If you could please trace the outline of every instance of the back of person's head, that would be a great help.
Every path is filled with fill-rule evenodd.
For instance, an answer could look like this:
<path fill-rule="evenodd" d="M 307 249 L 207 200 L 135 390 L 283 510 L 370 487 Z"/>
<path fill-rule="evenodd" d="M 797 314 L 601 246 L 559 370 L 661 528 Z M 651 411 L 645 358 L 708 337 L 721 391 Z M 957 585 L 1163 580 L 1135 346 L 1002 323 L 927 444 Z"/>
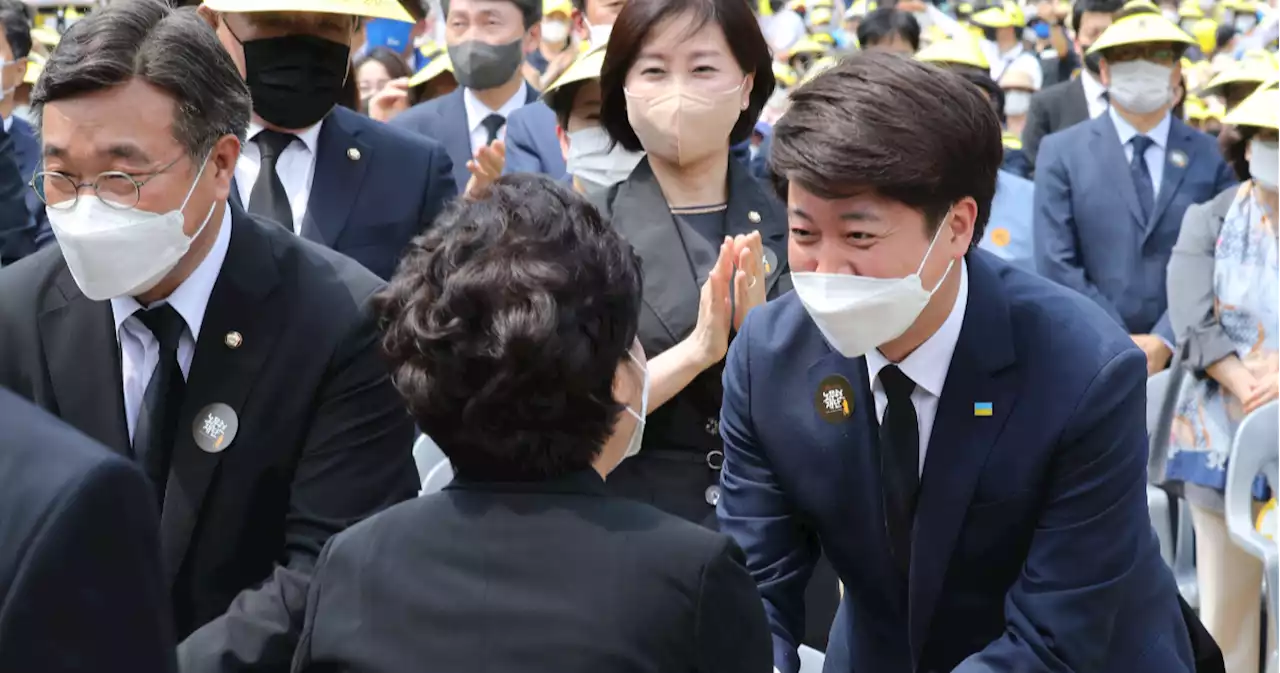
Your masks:
<path fill-rule="evenodd" d="M 856 34 L 859 43 L 863 49 L 879 48 L 906 53 L 913 53 L 919 50 L 920 34 L 920 25 L 913 14 L 890 7 L 882 7 L 869 13 L 859 25 Z M 905 51 L 908 46 L 910 51 Z"/>
<path fill-rule="evenodd" d="M 775 125 L 769 167 L 779 199 L 787 201 L 790 182 L 821 199 L 841 199 L 872 193 L 897 201 L 922 213 L 934 231 L 953 205 L 968 196 L 977 203 L 971 243 L 980 241 L 989 214 L 1003 152 L 1000 124 L 991 104 L 981 91 L 959 75 L 926 63 L 882 53 L 859 51 L 792 92 L 789 110 Z"/>
<path fill-rule="evenodd" d="M 1085 13 L 1115 15 L 1124 7 L 1124 0 L 1078 0 L 1072 4 L 1072 23 L 1071 27 L 1074 32 L 1080 32 L 1082 28 L 1082 20 Z"/>
<path fill-rule="evenodd" d="M 11 53 L 9 57 L 13 62 L 28 56 L 32 48 L 31 25 L 31 17 L 24 6 L 11 0 L 0 2 L 0 23 L 3 27 L 3 31 Z"/>
<path fill-rule="evenodd" d="M 621 366 L 630 364 L 640 308 L 641 275 L 638 257 L 585 199 L 543 176 L 519 174 L 501 177 L 481 200 L 461 199 L 439 219 L 429 233 L 412 242 L 393 280 L 374 301 L 385 328 L 383 346 L 392 366 L 392 379 L 420 427 L 437 442 L 461 478 L 484 481 L 527 481 L 549 479 L 591 467 L 613 434 L 623 408 L 614 392 Z"/>

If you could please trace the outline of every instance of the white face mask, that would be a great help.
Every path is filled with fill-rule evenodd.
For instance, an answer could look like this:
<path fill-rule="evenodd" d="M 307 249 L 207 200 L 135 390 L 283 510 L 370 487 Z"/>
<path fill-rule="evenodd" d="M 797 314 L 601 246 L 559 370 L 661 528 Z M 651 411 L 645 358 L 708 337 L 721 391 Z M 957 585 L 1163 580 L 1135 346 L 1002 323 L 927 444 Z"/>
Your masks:
<path fill-rule="evenodd" d="M 1275 141 L 1265 142 L 1255 137 L 1250 142 L 1249 172 L 1252 180 L 1261 187 L 1269 191 L 1277 191 L 1280 168 L 1280 145 Z"/>
<path fill-rule="evenodd" d="M 945 217 L 916 272 L 904 278 L 877 278 L 844 274 L 792 272 L 792 280 L 798 297 L 814 322 L 832 347 L 848 358 L 859 357 L 905 333 L 919 316 L 941 284 L 941 279 L 932 290 L 924 290 L 920 276 L 926 261 L 946 225 Z M 952 258 L 941 278 L 946 278 L 955 262 Z"/>
<path fill-rule="evenodd" d="M 612 28 L 612 24 L 606 25 L 593 25 L 586 21 L 589 33 L 589 43 L 593 48 L 607 43 L 611 34 Z"/>
<path fill-rule="evenodd" d="M 1006 116 L 1021 116 L 1026 115 L 1029 110 L 1031 96 L 1031 92 L 1016 90 L 1005 92 L 1005 104 L 1004 109 Z"/>
<path fill-rule="evenodd" d="M 639 362 L 632 353 L 628 352 L 629 357 L 641 370 L 643 374 L 643 379 L 640 411 L 638 412 L 629 406 L 625 409 L 638 420 L 624 454 L 624 460 L 638 454 L 641 449 L 644 429 L 646 421 L 650 386 L 650 379 L 647 367 Z"/>
<path fill-rule="evenodd" d="M 644 156 L 643 152 L 630 152 L 618 144 L 614 144 L 603 127 L 595 126 L 577 130 L 569 133 L 569 147 L 566 162 L 567 172 L 575 177 L 588 194 L 601 192 L 626 179 Z"/>
<path fill-rule="evenodd" d="M 1241 33 L 1248 33 L 1256 26 L 1256 17 L 1253 15 L 1240 15 L 1235 18 L 1234 23 L 1234 27 Z"/>
<path fill-rule="evenodd" d="M 568 38 L 570 29 L 568 23 L 561 21 L 549 21 L 545 20 L 541 22 L 541 33 L 543 41 L 550 43 L 560 43 L 564 41 Z"/>
<path fill-rule="evenodd" d="M 1172 67 L 1144 60 L 1115 63 L 1109 67 L 1110 77 L 1109 93 L 1112 101 L 1125 109 L 1138 114 L 1145 114 L 1154 112 L 1170 103 L 1172 96 L 1171 76 L 1173 71 Z"/>
<path fill-rule="evenodd" d="M 119 209 L 108 205 L 95 195 L 81 195 L 73 209 L 63 211 L 47 207 L 50 224 L 72 275 L 83 294 L 91 300 L 100 301 L 123 296 L 135 296 L 151 290 L 176 266 L 212 216 L 217 202 L 212 204 L 195 236 L 189 237 L 183 232 L 184 220 L 183 211 L 202 175 L 208 160 L 207 156 L 180 208 L 164 213 L 153 213 L 136 209 Z"/>

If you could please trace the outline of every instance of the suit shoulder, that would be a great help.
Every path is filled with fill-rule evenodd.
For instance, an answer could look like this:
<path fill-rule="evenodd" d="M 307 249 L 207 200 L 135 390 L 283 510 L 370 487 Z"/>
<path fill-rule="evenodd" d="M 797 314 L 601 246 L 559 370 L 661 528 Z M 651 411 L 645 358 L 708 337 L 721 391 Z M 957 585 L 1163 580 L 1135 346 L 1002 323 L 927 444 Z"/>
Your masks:
<path fill-rule="evenodd" d="M 388 125 L 417 132 L 430 134 L 445 108 L 446 101 L 451 100 L 451 95 L 445 95 L 415 105 L 395 117 Z"/>
<path fill-rule="evenodd" d="M 539 119 L 549 116 L 554 120 L 554 111 L 541 100 L 538 100 L 520 107 L 513 111 L 508 117 L 508 125 L 515 124 L 535 124 L 539 123 Z"/>
<path fill-rule="evenodd" d="M 245 218 L 232 226 L 255 226 L 269 237 L 285 273 L 290 276 L 303 301 L 313 300 L 331 311 L 339 305 L 331 302 L 336 293 L 347 292 L 357 305 L 362 305 L 367 298 L 385 284 L 381 279 L 358 262 L 327 247 L 293 234 L 273 223 L 245 213 L 239 213 L 238 217 Z"/>
<path fill-rule="evenodd" d="M 19 310 L 24 302 L 30 301 L 42 294 L 65 266 L 59 245 L 49 245 L 36 252 L 0 269 L 0 323 L 11 311 Z M 34 319 L 34 316 L 28 316 L 23 319 Z"/>
<path fill-rule="evenodd" d="M 445 148 L 439 141 L 432 137 L 410 131 L 405 128 L 382 123 L 343 109 L 344 116 L 343 123 L 354 129 L 359 131 L 361 139 L 375 146 L 378 150 L 395 153 L 398 161 L 404 159 L 419 160 L 430 156 L 434 153 L 445 155 Z"/>
<path fill-rule="evenodd" d="M 1050 86 L 1046 87 L 1032 96 L 1033 101 L 1039 100 L 1047 104 L 1052 101 L 1056 101 L 1061 97 L 1067 94 L 1072 83 L 1071 79 L 1066 81 L 1058 82 Z"/>
<path fill-rule="evenodd" d="M 753 354 L 776 352 L 781 353 L 795 352 L 791 349 L 800 342 L 808 343 L 814 339 L 817 331 L 794 290 L 793 290 L 751 311 L 738 338 L 747 340 Z"/>

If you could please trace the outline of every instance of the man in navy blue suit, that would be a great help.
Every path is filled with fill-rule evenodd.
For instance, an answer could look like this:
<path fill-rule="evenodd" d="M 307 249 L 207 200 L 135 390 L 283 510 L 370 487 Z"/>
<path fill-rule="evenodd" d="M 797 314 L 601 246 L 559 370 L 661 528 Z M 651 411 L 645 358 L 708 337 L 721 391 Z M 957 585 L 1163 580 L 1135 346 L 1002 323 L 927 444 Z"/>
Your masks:
<path fill-rule="evenodd" d="M 1187 207 L 1207 201 L 1237 182 L 1221 156 L 1212 137 L 1190 128 L 1169 111 L 1175 103 L 1174 85 L 1181 82 L 1180 57 L 1194 40 L 1158 13 L 1139 13 L 1118 20 L 1101 33 L 1088 52 L 1093 57 L 1101 56 L 1101 81 L 1108 87 L 1110 106 L 1105 113 L 1045 138 L 1040 147 L 1035 178 L 1034 244 L 1037 267 L 1042 275 L 1091 298 L 1145 350 L 1151 374 L 1166 367 L 1176 339 L 1167 314 L 1166 270 Z"/>
<path fill-rule="evenodd" d="M 829 557 L 845 587 L 826 657 L 827 673 L 1011 673 L 1027 671 L 1089 671 L 1093 673 L 1188 673 L 1196 657 L 1174 583 L 1159 554 L 1146 509 L 1145 364 L 1142 351 L 1091 301 L 975 249 L 987 220 L 1002 156 L 1000 122 L 981 92 L 953 73 L 891 55 L 860 52 L 794 92 L 789 111 L 776 126 L 770 163 L 791 221 L 789 256 L 796 291 L 752 311 L 727 356 L 721 428 L 725 442 L 719 522 L 745 551 L 772 626 L 775 666 L 783 673 L 797 673 L 804 587 L 820 550 Z"/>
<path fill-rule="evenodd" d="M 19 217 L 15 206 L 13 219 L 0 218 L 0 263 L 11 263 L 30 254 L 54 238 L 42 204 L 36 194 L 25 185 L 38 168 L 40 157 L 39 143 L 31 126 L 24 120 L 14 115 L 16 104 L 13 92 L 23 81 L 27 68 L 27 57 L 32 44 L 30 19 L 24 6 L 12 0 L 0 3 L 0 116 L 3 120 L 4 131 L 12 142 L 12 149 L 3 151 L 0 155 L 12 157 L 17 166 L 18 182 L 8 181 L 7 202 L 16 206 L 17 198 L 23 198 L 27 217 Z"/>
<path fill-rule="evenodd" d="M 364 17 L 410 20 L 395 0 L 343 0 L 314 4 L 314 11 L 297 11 L 309 4 L 282 0 L 208 0 L 199 9 L 245 77 L 253 100 L 253 118 L 236 168 L 232 202 L 253 214 L 271 219 L 287 229 L 351 257 L 384 279 L 389 278 L 410 240 L 430 227 L 441 210 L 457 193 L 452 176 L 454 168 L 441 143 L 382 124 L 338 105 L 349 69 L 350 47 Z"/>

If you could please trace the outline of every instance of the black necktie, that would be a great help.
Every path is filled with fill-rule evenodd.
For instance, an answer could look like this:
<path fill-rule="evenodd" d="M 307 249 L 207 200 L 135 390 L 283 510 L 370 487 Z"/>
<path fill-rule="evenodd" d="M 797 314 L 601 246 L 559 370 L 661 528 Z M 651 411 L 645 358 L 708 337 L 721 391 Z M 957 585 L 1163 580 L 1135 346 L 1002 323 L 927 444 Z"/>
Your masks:
<path fill-rule="evenodd" d="M 277 161 L 280 155 L 296 137 L 294 135 L 267 130 L 263 130 L 253 138 L 253 142 L 258 145 L 260 152 L 260 162 L 258 175 L 250 193 L 249 212 L 273 220 L 292 231 L 295 226 L 292 211 L 286 191 L 276 169 Z"/>
<path fill-rule="evenodd" d="M 159 342 L 159 359 L 147 386 L 135 429 L 133 441 L 134 454 L 157 490 L 158 501 L 162 509 L 170 461 L 185 391 L 185 380 L 178 361 L 178 343 L 186 326 L 182 317 L 168 303 L 148 310 L 140 310 L 135 314 Z"/>
<path fill-rule="evenodd" d="M 499 131 L 505 124 L 505 119 L 502 115 L 496 114 L 491 114 L 482 121 L 482 126 L 485 130 L 487 134 L 486 144 L 489 144 L 498 138 Z"/>
<path fill-rule="evenodd" d="M 1150 217 L 1154 201 L 1154 190 L 1153 181 L 1145 157 L 1145 151 L 1155 143 L 1152 139 L 1144 135 L 1135 135 L 1131 140 L 1133 151 L 1130 167 L 1130 171 L 1142 213 L 1142 220 L 1145 225 Z"/>
<path fill-rule="evenodd" d="M 911 538 L 917 492 L 919 485 L 919 440 L 917 416 L 911 397 L 916 384 L 895 365 L 888 365 L 880 370 L 878 377 L 885 391 L 888 401 L 879 430 L 880 462 L 886 525 L 893 557 L 905 575 L 909 569 L 911 550 Z"/>

